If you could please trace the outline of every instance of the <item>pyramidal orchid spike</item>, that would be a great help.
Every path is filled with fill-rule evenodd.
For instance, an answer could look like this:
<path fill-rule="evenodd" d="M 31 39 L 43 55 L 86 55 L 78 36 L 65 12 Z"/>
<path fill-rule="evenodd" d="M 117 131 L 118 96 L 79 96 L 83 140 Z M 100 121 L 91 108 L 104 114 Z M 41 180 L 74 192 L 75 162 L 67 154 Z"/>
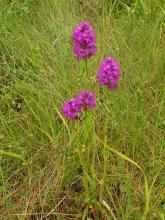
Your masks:
<path fill-rule="evenodd" d="M 92 27 L 89 22 L 85 21 L 86 22 L 81 23 L 77 26 L 75 28 L 73 32 L 73 50 L 76 55 L 78 60 L 85 59 L 83 58 L 91 57 L 91 56 L 96 54 L 96 37 L 94 29 Z"/>
<path fill-rule="evenodd" d="M 116 88 L 117 84 L 118 81 L 121 75 L 121 73 L 119 65 L 115 60 L 114 58 L 110 57 L 109 57 L 103 61 L 100 65 L 100 69 L 97 74 L 97 79 L 100 85 L 103 86 L 107 86 L 109 90 L 114 90 Z"/>

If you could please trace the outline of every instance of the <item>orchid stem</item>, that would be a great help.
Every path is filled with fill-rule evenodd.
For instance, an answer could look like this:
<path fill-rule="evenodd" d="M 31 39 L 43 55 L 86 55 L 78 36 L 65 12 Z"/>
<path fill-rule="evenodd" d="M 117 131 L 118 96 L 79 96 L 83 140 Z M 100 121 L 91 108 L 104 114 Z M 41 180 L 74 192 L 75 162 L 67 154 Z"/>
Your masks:
<path fill-rule="evenodd" d="M 87 61 L 87 59 L 85 59 L 85 60 L 85 81 L 87 84 L 88 74 Z"/>

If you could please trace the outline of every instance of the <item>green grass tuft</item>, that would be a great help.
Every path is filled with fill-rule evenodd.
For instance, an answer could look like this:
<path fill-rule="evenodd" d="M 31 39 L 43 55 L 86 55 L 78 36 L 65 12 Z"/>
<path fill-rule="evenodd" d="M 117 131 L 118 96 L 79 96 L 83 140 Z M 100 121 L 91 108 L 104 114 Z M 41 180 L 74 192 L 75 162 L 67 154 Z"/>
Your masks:
<path fill-rule="evenodd" d="M 161 0 L 137 0 L 132 1 L 84 0 L 49 0 L 45 1 L 37 0 L 8 1 L 0 0 L 0 7 L 0 165 L 0 219 L 6 220 L 55 219 L 91 219 L 136 220 L 165 219 L 165 113 L 165 81 L 163 55 L 164 57 L 164 6 Z M 88 80 L 83 78 L 85 71 L 85 65 L 83 61 L 77 61 L 72 51 L 72 33 L 74 26 L 84 20 L 88 20 L 96 30 L 97 39 L 98 55 L 88 60 Z M 64 102 L 78 93 L 82 88 L 89 89 L 94 89 L 97 97 L 97 108 L 82 116 L 82 121 L 71 122 L 63 117 L 61 109 Z M 114 92 L 110 92 L 104 87 L 101 91 L 94 80 L 101 61 L 109 55 L 114 56 L 122 68 L 122 76 L 118 87 Z"/>

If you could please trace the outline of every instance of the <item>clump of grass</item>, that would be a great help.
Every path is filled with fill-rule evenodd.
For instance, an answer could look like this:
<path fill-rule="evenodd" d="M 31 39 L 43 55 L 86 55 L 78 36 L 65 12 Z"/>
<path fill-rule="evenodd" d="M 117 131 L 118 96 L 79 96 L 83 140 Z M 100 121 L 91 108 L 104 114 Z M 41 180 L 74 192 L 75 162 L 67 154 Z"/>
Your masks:
<path fill-rule="evenodd" d="M 163 177 L 165 172 L 164 163 L 165 148 L 164 121 L 164 85 L 163 62 L 163 7 L 160 1 L 145 2 L 144 12 L 139 14 L 133 3 L 126 5 L 124 1 L 115 1 L 108 5 L 106 0 L 101 6 L 99 1 L 60 1 L 22 1 L 21 5 L 15 1 L 8 3 L 0 1 L 0 23 L 1 27 L 0 42 L 0 146 L 1 166 L 0 171 L 1 177 L 0 191 L 1 195 L 0 208 L 1 219 L 88 219 L 164 219 L 165 202 L 164 193 L 165 181 Z M 111 93 L 104 89 L 105 102 L 101 103 L 97 100 L 98 106 L 93 114 L 87 114 L 82 123 L 78 122 L 71 123 L 65 120 L 61 113 L 61 108 L 65 100 L 80 92 L 81 79 L 84 69 L 83 61 L 77 62 L 72 51 L 72 32 L 75 25 L 85 19 L 89 20 L 96 32 L 98 49 L 98 54 L 88 62 L 88 69 L 92 85 L 100 63 L 104 58 L 110 55 L 114 56 L 121 65 L 122 75 L 119 86 L 115 92 Z"/>

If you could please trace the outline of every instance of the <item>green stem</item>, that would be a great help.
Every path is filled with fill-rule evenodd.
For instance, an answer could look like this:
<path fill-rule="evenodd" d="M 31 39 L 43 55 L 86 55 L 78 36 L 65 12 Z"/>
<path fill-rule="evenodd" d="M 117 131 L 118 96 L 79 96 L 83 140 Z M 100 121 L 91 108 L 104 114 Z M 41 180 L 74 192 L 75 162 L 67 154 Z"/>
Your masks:
<path fill-rule="evenodd" d="M 104 143 L 104 145 L 103 150 L 103 156 L 104 160 L 103 169 L 103 177 L 101 181 L 100 182 L 100 201 L 102 204 L 103 198 L 103 194 L 105 185 L 107 170 L 107 154 L 106 149 L 107 149 L 105 145 Z M 105 140 L 104 142 L 105 144 L 107 141 L 107 137 L 106 135 Z"/>
<path fill-rule="evenodd" d="M 88 74 L 87 61 L 87 59 L 85 59 L 85 60 L 85 81 L 87 84 Z"/>

